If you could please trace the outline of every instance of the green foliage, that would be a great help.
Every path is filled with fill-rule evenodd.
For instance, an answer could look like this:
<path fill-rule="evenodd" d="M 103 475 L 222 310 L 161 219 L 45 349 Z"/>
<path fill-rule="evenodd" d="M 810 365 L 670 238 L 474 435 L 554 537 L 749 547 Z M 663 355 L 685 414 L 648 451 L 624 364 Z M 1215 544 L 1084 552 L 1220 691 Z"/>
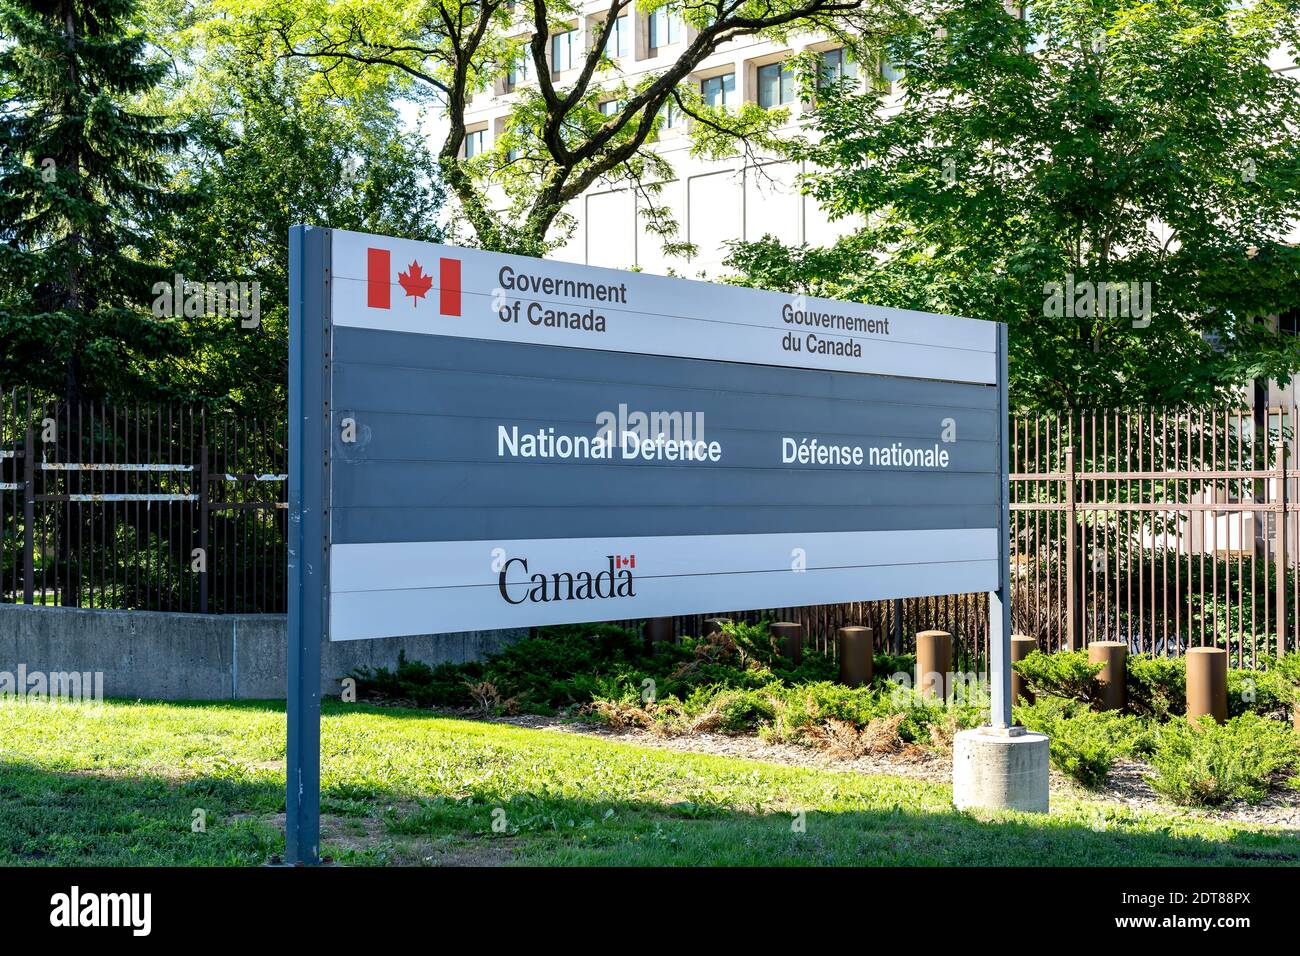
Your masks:
<path fill-rule="evenodd" d="M 1062 652 L 1048 654 L 1035 650 L 1022 660 L 1013 664 L 1015 671 L 1023 677 L 1034 695 L 1047 695 L 1089 702 L 1097 697 L 1096 678 L 1104 665 L 1089 663 L 1086 651 Z"/>
<path fill-rule="evenodd" d="M 1133 713 L 1164 720 L 1174 715 L 1186 713 L 1186 670 L 1185 659 L 1181 657 L 1160 657 L 1148 655 L 1129 655 L 1126 662 L 1128 707 Z"/>
<path fill-rule="evenodd" d="M 308 84 L 337 97 L 381 88 L 418 101 L 439 103 L 448 134 L 438 156 L 443 178 L 459 204 L 456 240 L 498 250 L 539 256 L 561 244 L 574 223 L 563 209 L 597 183 L 621 185 L 635 191 L 649 227 L 671 255 L 689 252 L 693 247 L 680 239 L 668 204 L 657 199 L 663 184 L 675 177 L 672 166 L 658 151 L 647 148 L 664 130 L 663 113 L 670 107 L 693 121 L 684 134 L 695 153 L 717 156 L 771 147 L 786 116 L 784 110 L 763 110 L 751 103 L 714 109 L 703 103 L 695 73 L 709 55 L 727 43 L 760 36 L 781 41 L 812 30 L 862 52 L 904 17 L 903 4 L 893 0 L 851 5 L 825 0 L 741 0 L 715 5 L 659 0 L 622 8 L 630 18 L 665 7 L 692 26 L 691 42 L 630 77 L 607 51 L 600 21 L 592 21 L 570 68 L 552 72 L 551 40 L 584 19 L 583 9 L 569 0 L 540 0 L 523 13 L 532 38 L 521 37 L 520 10 L 504 0 L 400 0 L 380 5 L 337 0 L 304 4 L 290 0 L 215 0 L 209 27 L 221 37 L 264 37 L 271 52 L 309 65 Z M 467 111 L 478 94 L 510 88 L 509 111 L 485 152 L 465 157 Z M 530 78 L 512 77 L 525 64 Z"/>
<path fill-rule="evenodd" d="M 1136 717 L 1110 712 L 1097 712 L 1078 702 L 1050 696 L 1041 696 L 1031 705 L 1018 705 L 1015 709 L 1016 720 L 1029 729 L 1049 736 L 1050 760 L 1053 766 L 1086 787 L 1096 789 L 1105 784 L 1116 758 L 1148 751 L 1153 744 L 1153 734 L 1147 722 Z"/>
<path fill-rule="evenodd" d="M 559 710 L 582 711 L 590 705 L 597 719 L 652 727 L 663 733 L 707 731 L 762 734 L 772 740 L 806 741 L 829 720 L 839 721 L 860 730 L 879 717 L 898 717 L 896 732 L 901 742 L 928 745 L 953 730 L 977 726 L 988 707 L 981 699 L 950 705 L 923 700 L 917 691 L 890 683 L 888 674 L 912 671 L 912 655 L 877 655 L 877 682 L 870 687 L 849 688 L 834 682 L 839 668 L 831 657 L 807 646 L 797 667 L 781 656 L 766 624 L 731 623 L 707 638 L 682 637 L 681 642 L 646 653 L 641 635 L 610 625 L 571 625 L 538 629 L 536 635 L 511 645 L 483 662 L 430 666 L 400 658 L 396 670 L 362 668 L 354 673 L 361 696 L 414 703 L 419 706 L 459 708 L 481 705 L 498 712 L 554 713 Z"/>
<path fill-rule="evenodd" d="M 187 136 L 170 126 L 166 117 L 138 107 L 138 100 L 161 84 L 170 67 L 149 48 L 149 38 L 136 27 L 138 11 L 134 0 L 75 0 L 59 5 L 30 0 L 2 0 L 0 7 L 0 162 L 0 388 L 26 386 L 73 401 L 114 396 L 148 387 L 138 362 L 176 351 L 175 328 L 149 314 L 147 292 L 166 273 L 159 261 L 159 228 L 180 200 L 169 188 L 166 159 L 184 146 Z"/>
<path fill-rule="evenodd" d="M 1243 714 L 1220 726 L 1208 717 L 1195 724 L 1178 720 L 1168 722 L 1160 732 L 1151 762 L 1155 772 L 1151 781 L 1156 790 L 1178 803 L 1193 806 L 1217 806 L 1239 799 L 1252 803 L 1261 800 L 1276 776 L 1288 770 L 1294 770 L 1300 750 L 1296 735 L 1288 725 L 1253 714 Z"/>
<path fill-rule="evenodd" d="M 438 221 L 445 196 L 436 160 L 423 136 L 406 128 L 391 88 L 367 88 L 342 97 L 314 87 L 305 61 L 277 59 L 266 40 L 250 30 L 234 37 L 219 31 L 173 28 L 165 8 L 157 13 L 156 32 L 170 54 L 186 64 L 188 81 L 171 92 L 165 107 L 188 117 L 194 145 L 176 166 L 175 178 L 201 199 L 169 225 L 164 252 L 174 271 L 199 282 L 244 278 L 259 282 L 261 304 L 258 326 L 250 329 L 219 315 L 187 318 L 175 323 L 182 339 L 168 363 L 154 371 L 154 378 L 172 394 L 202 396 L 210 402 L 250 412 L 286 407 L 288 312 L 288 239 L 291 226 L 305 224 L 439 242 L 444 236 Z"/>
<path fill-rule="evenodd" d="M 1227 675 L 1227 699 L 1229 717 L 1249 713 L 1286 719 L 1290 718 L 1290 710 L 1297 698 L 1296 685 L 1281 671 L 1275 668 L 1255 670 L 1249 669 L 1229 668 Z"/>
<path fill-rule="evenodd" d="M 1300 0 L 1118 0 L 1033 0 L 1028 23 L 1000 0 L 917 0 L 913 27 L 889 41 L 889 58 L 906 66 L 901 110 L 879 90 L 819 96 L 813 135 L 790 151 L 810 168 L 806 188 L 833 217 L 856 217 L 865 224 L 829 249 L 789 248 L 778 237 L 734 245 L 733 264 L 749 285 L 1009 322 L 1012 401 L 1025 408 L 1174 406 L 1236 400 L 1237 387 L 1255 378 L 1288 379 L 1300 365 L 1300 345 L 1293 336 L 1278 336 L 1252 317 L 1287 311 L 1300 299 L 1300 250 L 1287 239 L 1300 211 L 1300 77 L 1268 68 L 1270 51 L 1293 44 Z M 1094 303 L 1092 291 L 1117 282 L 1146 298 L 1145 316 Z"/>

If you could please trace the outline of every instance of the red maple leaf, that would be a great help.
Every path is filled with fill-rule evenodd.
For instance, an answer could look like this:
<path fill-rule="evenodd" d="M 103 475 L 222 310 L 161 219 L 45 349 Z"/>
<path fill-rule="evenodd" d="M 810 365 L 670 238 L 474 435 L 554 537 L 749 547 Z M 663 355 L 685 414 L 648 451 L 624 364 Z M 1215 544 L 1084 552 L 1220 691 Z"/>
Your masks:
<path fill-rule="evenodd" d="M 399 272 L 398 279 L 406 295 L 411 296 L 415 306 L 415 299 L 424 297 L 432 286 L 432 276 L 424 274 L 418 262 L 413 261 L 408 268 L 408 272 Z"/>

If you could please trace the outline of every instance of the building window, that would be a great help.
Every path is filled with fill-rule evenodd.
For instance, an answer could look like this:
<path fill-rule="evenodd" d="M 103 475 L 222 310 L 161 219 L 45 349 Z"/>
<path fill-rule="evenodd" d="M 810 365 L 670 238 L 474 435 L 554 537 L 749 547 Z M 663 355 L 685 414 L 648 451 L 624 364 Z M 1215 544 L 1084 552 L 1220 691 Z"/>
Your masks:
<path fill-rule="evenodd" d="M 701 94 L 706 104 L 711 107 L 718 108 L 733 105 L 735 100 L 735 74 L 734 72 L 706 78 L 701 81 Z"/>
<path fill-rule="evenodd" d="M 796 97 L 794 72 L 784 63 L 778 62 L 757 67 L 757 92 L 759 105 L 766 109 L 780 106 L 794 101 Z"/>
<path fill-rule="evenodd" d="M 830 87 L 845 81 L 855 81 L 858 74 L 858 67 L 856 61 L 851 58 L 845 48 L 841 47 L 832 50 L 822 51 L 821 58 L 819 84 L 822 88 Z"/>
<path fill-rule="evenodd" d="M 557 73 L 573 69 L 577 63 L 580 54 L 579 41 L 579 31 L 575 29 L 552 36 L 552 70 Z"/>
<path fill-rule="evenodd" d="M 684 29 L 683 22 L 679 14 L 670 12 L 665 8 L 661 8 L 650 15 L 648 19 L 649 24 L 648 45 L 652 52 L 681 41 Z"/>
<path fill-rule="evenodd" d="M 605 116 L 612 116 L 616 114 L 619 106 L 618 101 L 612 100 L 603 101 L 598 104 L 598 109 L 601 114 Z"/>
<path fill-rule="evenodd" d="M 683 118 L 682 114 L 675 101 L 671 99 L 660 109 L 661 131 L 665 130 L 679 128 L 682 124 Z"/>
<path fill-rule="evenodd" d="M 900 81 L 903 76 L 902 70 L 888 59 L 882 59 L 880 67 L 880 76 L 886 88 L 892 91 L 894 84 Z"/>
<path fill-rule="evenodd" d="M 466 132 L 464 153 L 466 159 L 481 155 L 485 150 L 485 129 L 477 130 Z"/>
<path fill-rule="evenodd" d="M 627 15 L 622 15 L 615 19 L 613 28 L 608 39 L 605 50 L 606 55 L 612 58 L 629 56 L 630 50 L 630 29 Z"/>
<path fill-rule="evenodd" d="M 1020 8 L 1020 17 L 1031 30 L 1031 35 L 1026 47 L 1026 52 L 1031 55 L 1042 51 L 1046 48 L 1047 33 L 1041 26 L 1040 19 L 1034 13 L 1031 5 L 1027 4 Z"/>
<path fill-rule="evenodd" d="M 527 46 L 523 46 L 519 52 L 517 58 L 510 66 L 507 73 L 507 90 L 512 90 L 522 83 L 527 81 L 531 78 L 532 58 L 531 49 Z"/>

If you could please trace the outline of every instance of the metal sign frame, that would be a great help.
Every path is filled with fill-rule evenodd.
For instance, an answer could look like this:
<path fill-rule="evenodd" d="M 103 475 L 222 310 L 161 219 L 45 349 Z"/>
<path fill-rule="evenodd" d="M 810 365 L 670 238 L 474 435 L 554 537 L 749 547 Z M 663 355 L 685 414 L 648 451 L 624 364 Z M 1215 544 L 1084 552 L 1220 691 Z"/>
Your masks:
<path fill-rule="evenodd" d="M 320 692 L 321 640 L 329 640 L 331 438 L 334 274 L 332 229 L 294 226 L 290 236 L 290 283 L 288 580 L 286 861 L 293 864 L 319 864 L 320 760 Z M 996 378 L 997 399 L 995 427 L 1000 497 L 997 508 L 998 559 L 997 588 L 989 593 L 991 701 L 991 724 L 996 728 L 1011 727 L 1010 672 L 1010 523 L 1008 468 L 1007 328 L 998 322 L 993 370 L 983 373 Z"/>

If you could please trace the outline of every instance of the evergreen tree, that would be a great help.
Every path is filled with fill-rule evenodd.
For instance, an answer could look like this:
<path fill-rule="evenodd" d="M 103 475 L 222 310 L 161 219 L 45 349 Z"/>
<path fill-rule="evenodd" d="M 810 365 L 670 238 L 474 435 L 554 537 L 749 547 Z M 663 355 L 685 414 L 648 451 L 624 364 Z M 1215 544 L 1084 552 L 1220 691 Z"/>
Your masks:
<path fill-rule="evenodd" d="M 0 0 L 0 139 L 0 385 L 31 385 L 73 402 L 119 394 L 136 384 L 129 379 L 137 358 L 165 353 L 176 333 L 167 320 L 156 319 L 149 311 L 152 287 L 167 271 L 151 262 L 157 247 L 150 226 L 180 201 L 169 189 L 165 156 L 184 145 L 185 134 L 167 129 L 163 118 L 135 110 L 132 103 L 158 85 L 169 67 L 148 58 L 146 36 L 135 28 L 136 0 Z"/>

